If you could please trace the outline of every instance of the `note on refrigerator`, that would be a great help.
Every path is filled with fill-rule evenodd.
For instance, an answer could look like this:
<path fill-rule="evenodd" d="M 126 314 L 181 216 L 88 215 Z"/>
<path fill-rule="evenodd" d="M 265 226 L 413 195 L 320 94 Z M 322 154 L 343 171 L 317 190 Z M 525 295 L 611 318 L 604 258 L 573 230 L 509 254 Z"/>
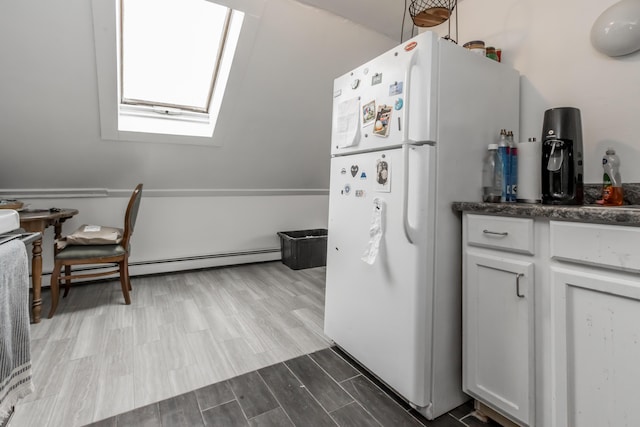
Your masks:
<path fill-rule="evenodd" d="M 359 131 L 360 127 L 359 120 L 360 102 L 358 98 L 353 98 L 339 104 L 337 107 L 336 116 L 336 122 L 334 128 L 333 140 L 339 148 L 351 147 L 358 144 L 359 140 Z"/>

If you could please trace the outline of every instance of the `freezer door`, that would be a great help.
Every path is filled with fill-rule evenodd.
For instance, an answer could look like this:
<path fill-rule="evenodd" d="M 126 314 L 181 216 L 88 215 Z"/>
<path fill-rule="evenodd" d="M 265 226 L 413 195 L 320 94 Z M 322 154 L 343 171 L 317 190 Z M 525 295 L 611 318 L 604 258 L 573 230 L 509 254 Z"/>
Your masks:
<path fill-rule="evenodd" d="M 399 149 L 332 158 L 331 177 L 325 312 L 325 333 L 347 352 L 408 400 L 419 406 L 426 406 L 429 401 L 430 358 L 433 252 L 433 206 L 434 146 L 418 146 Z M 407 154 L 408 174 L 408 187 L 404 183 L 405 161 L 404 154 Z M 407 197 L 407 219 L 403 221 L 405 189 Z M 410 226 L 413 243 L 409 242 L 404 223 Z M 379 236 L 378 252 L 370 250 Z M 382 230 L 380 235 L 376 233 L 379 224 Z"/>
<path fill-rule="evenodd" d="M 437 59 L 437 34 L 426 32 L 387 52 L 338 78 L 334 82 L 332 132 L 332 155 L 340 155 L 373 150 L 395 148 L 406 142 L 435 142 L 435 132 L 436 114 L 435 103 L 437 98 L 436 85 Z"/>

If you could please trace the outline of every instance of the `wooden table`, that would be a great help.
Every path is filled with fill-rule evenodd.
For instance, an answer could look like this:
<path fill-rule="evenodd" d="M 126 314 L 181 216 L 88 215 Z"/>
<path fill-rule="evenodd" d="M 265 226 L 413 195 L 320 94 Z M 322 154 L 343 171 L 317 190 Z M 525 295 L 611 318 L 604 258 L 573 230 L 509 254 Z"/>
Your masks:
<path fill-rule="evenodd" d="M 33 210 L 25 210 L 19 212 L 20 218 L 20 227 L 29 232 L 40 232 L 43 237 L 46 227 L 54 226 L 55 239 L 61 238 L 61 227 L 63 222 L 79 213 L 77 209 L 60 209 L 56 210 L 42 209 L 35 209 Z M 32 242 L 32 286 L 33 290 L 32 309 L 32 323 L 39 323 L 41 318 L 41 307 L 42 303 L 41 294 L 42 268 L 42 237 Z"/>

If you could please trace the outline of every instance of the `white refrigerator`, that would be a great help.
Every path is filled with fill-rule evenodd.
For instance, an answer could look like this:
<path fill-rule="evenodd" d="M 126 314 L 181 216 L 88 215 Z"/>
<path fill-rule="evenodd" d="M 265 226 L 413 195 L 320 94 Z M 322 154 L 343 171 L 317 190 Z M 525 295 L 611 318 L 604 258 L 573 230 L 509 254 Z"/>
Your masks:
<path fill-rule="evenodd" d="M 488 145 L 497 141 L 501 128 L 511 129 L 518 136 L 519 112 L 519 73 L 508 66 L 478 55 L 430 32 L 425 32 L 336 79 L 334 83 L 327 266 L 326 271 L 325 333 L 343 350 L 395 391 L 428 419 L 437 417 L 469 399 L 461 390 L 461 217 L 450 208 L 453 201 L 481 201 L 481 165 Z"/>

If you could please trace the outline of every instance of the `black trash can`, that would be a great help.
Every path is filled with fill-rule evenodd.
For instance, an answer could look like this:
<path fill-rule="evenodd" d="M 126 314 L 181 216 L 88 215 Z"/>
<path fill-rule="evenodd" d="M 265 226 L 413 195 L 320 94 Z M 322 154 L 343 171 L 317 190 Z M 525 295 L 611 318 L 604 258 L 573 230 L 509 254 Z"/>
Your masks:
<path fill-rule="evenodd" d="M 324 266 L 326 265 L 327 242 L 327 229 L 310 229 L 312 230 L 286 231 L 276 233 L 280 236 L 282 262 L 290 268 L 295 270 L 309 268 Z"/>

